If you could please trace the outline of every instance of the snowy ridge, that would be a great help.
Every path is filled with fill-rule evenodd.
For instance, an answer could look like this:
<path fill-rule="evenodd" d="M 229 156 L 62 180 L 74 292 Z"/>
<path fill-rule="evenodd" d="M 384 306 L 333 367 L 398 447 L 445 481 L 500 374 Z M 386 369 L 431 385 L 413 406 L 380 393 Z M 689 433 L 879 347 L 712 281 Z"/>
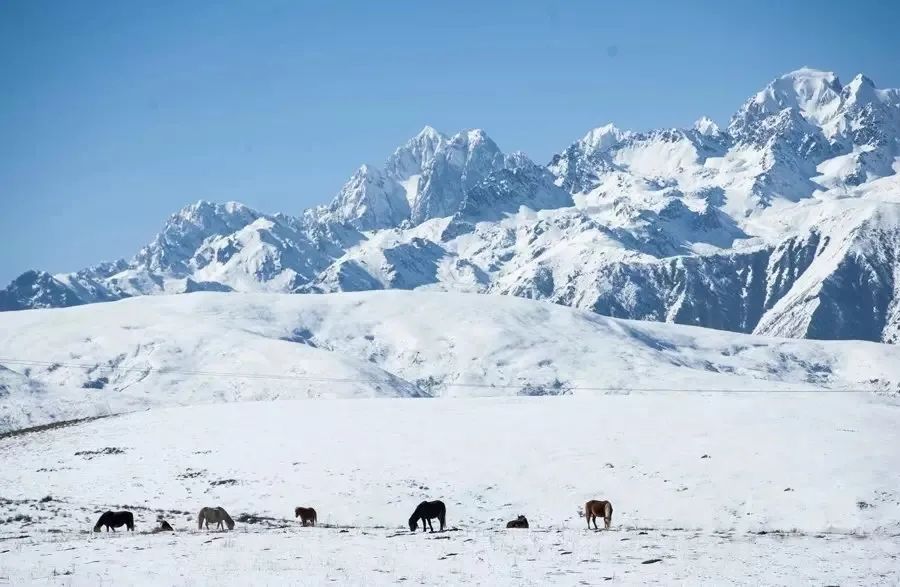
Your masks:
<path fill-rule="evenodd" d="M 637 390 L 788 390 L 859 389 L 900 392 L 900 348 L 873 343 L 801 341 L 735 334 L 699 328 L 612 319 L 560 306 L 503 296 L 391 291 L 323 295 L 249 294 L 204 292 L 178 296 L 145 296 L 109 303 L 62 309 L 3 313 L 0 317 L 0 362 L 5 368 L 7 398 L 0 408 L 0 419 L 8 430 L 63 419 L 155 407 L 249 400 L 424 396 L 599 395 Z"/>
<path fill-rule="evenodd" d="M 217 204 L 199 202 L 172 216 L 158 236 L 132 259 L 56 276 L 36 271 L 26 272 L 0 293 L 0 310 L 70 306 L 133 296 L 204 291 L 313 293 L 399 288 L 509 294 L 546 300 L 617 317 L 661 321 L 780 336 L 896 342 L 900 327 L 897 273 L 900 188 L 900 90 L 878 88 L 861 74 L 844 86 L 834 73 L 803 68 L 778 77 L 742 104 L 724 130 L 706 117 L 689 128 L 631 132 L 608 124 L 592 130 L 541 166 L 520 153 L 504 154 L 482 129 L 467 130 L 448 137 L 428 126 L 389 156 L 383 166 L 364 165 L 355 172 L 329 205 L 308 210 L 298 217 L 262 214 L 237 203 Z"/>

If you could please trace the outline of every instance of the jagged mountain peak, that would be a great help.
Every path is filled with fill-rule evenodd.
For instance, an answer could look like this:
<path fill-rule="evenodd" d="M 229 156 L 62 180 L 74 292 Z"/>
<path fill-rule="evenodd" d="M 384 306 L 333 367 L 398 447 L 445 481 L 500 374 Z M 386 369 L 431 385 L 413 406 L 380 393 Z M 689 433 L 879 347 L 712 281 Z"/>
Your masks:
<path fill-rule="evenodd" d="M 502 166 L 502 154 L 494 141 L 481 129 L 465 130 L 448 137 L 427 125 L 423 130 L 392 153 L 382 170 L 372 166 L 363 166 L 351 177 L 328 207 L 321 212 L 320 218 L 347 222 L 361 230 L 371 230 L 398 226 L 407 221 L 417 224 L 430 218 L 454 213 L 462 200 L 464 192 L 492 170 Z"/>
<path fill-rule="evenodd" d="M 805 118 L 819 124 L 831 117 L 839 106 L 842 87 L 837 75 L 833 73 L 804 67 L 781 76 L 772 81 L 762 90 L 754 95 L 748 103 L 757 114 L 773 114 L 785 108 L 797 108 Z"/>
<path fill-rule="evenodd" d="M 842 89 L 842 98 L 846 105 L 850 107 L 862 107 L 869 103 L 886 101 L 887 94 L 883 91 L 879 91 L 872 80 L 863 74 L 858 74 Z"/>
<path fill-rule="evenodd" d="M 448 141 L 448 137 L 430 126 L 425 126 L 420 132 L 394 151 L 385 163 L 385 171 L 394 180 L 403 182 L 414 176 L 421 175 L 423 170 L 433 158 L 436 151 Z"/>
<path fill-rule="evenodd" d="M 176 275 L 183 275 L 190 272 L 188 261 L 205 240 L 214 236 L 224 236 L 235 232 L 250 224 L 263 215 L 239 202 L 216 203 L 200 200 L 171 216 L 152 242 L 140 250 L 133 260 L 134 264 L 151 271 L 162 271 L 171 272 Z"/>
<path fill-rule="evenodd" d="M 446 149 L 456 149 L 460 148 L 470 153 L 476 150 L 483 149 L 495 153 L 499 153 L 500 149 L 484 130 L 479 128 L 464 130 L 450 137 L 445 146 Z"/>
<path fill-rule="evenodd" d="M 361 230 L 372 230 L 396 226 L 409 216 L 409 205 L 403 188 L 391 175 L 373 166 L 362 165 L 351 177 L 328 207 L 328 217 L 347 222 Z"/>
<path fill-rule="evenodd" d="M 438 141 L 447 139 L 445 135 L 430 125 L 425 125 L 417 135 L 411 141 Z"/>
<path fill-rule="evenodd" d="M 871 114 L 859 115 L 867 107 L 881 110 L 886 107 L 890 110 L 899 109 L 896 90 L 879 90 L 871 79 L 862 74 L 857 74 L 846 86 L 842 85 L 837 75 L 832 72 L 822 71 L 809 68 L 801 68 L 775 79 L 744 103 L 732 119 L 729 129 L 733 134 L 740 135 L 744 129 L 767 117 L 778 116 L 786 109 L 796 112 L 812 125 L 821 129 L 823 134 L 831 140 L 837 142 L 845 139 L 847 135 L 856 132 L 860 126 L 872 125 Z M 896 114 L 893 112 L 879 115 L 882 120 L 895 118 Z"/>
<path fill-rule="evenodd" d="M 585 150 L 594 152 L 603 151 L 632 135 L 631 131 L 623 131 L 610 122 L 608 124 L 592 129 L 578 142 Z"/>
<path fill-rule="evenodd" d="M 712 120 L 706 116 L 701 116 L 693 125 L 693 129 L 700 133 L 702 135 L 709 137 L 718 137 L 721 133 L 720 127 Z"/>
<path fill-rule="evenodd" d="M 8 311 L 29 308 L 42 308 L 65 307 L 85 303 L 75 293 L 72 289 L 61 283 L 50 274 L 44 271 L 34 270 L 28 270 L 19 276 L 4 290 L 0 292 L 0 311 Z"/>
<path fill-rule="evenodd" d="M 518 150 L 506 155 L 505 154 L 504 167 L 511 170 L 522 169 L 527 169 L 539 167 L 527 154 Z"/>
<path fill-rule="evenodd" d="M 504 168 L 504 155 L 494 141 L 481 129 L 468 129 L 455 134 L 435 151 L 434 156 L 425 168 L 414 195 L 411 199 L 411 210 L 410 219 L 413 224 L 420 224 L 430 219 L 451 216 L 457 212 L 465 197 L 466 192 L 495 170 Z"/>
<path fill-rule="evenodd" d="M 851 81 L 847 86 L 865 86 L 875 88 L 875 84 L 873 80 L 864 74 L 862 73 L 857 73 Z"/>
<path fill-rule="evenodd" d="M 183 208 L 176 213 L 172 215 L 173 219 L 178 218 L 193 221 L 200 221 L 211 216 L 219 216 L 249 214 L 257 214 L 257 212 L 244 204 L 236 201 L 216 202 L 201 199 Z"/>

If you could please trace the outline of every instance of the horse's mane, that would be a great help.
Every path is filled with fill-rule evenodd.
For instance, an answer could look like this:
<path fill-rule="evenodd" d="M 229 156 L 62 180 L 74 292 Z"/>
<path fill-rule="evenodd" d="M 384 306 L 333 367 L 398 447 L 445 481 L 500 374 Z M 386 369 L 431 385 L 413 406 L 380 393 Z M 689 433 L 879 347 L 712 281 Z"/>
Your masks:
<path fill-rule="evenodd" d="M 207 508 L 205 507 L 199 511 L 198 516 L 198 529 L 202 529 L 203 524 L 204 516 L 205 513 Z"/>

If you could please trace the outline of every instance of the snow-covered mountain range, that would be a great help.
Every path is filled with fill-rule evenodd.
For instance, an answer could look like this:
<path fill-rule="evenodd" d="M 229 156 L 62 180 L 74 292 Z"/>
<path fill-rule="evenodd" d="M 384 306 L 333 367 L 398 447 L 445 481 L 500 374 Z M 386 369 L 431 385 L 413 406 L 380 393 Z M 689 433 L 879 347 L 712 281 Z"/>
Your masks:
<path fill-rule="evenodd" d="M 776 336 L 897 342 L 900 332 L 900 90 L 880 90 L 862 74 L 843 85 L 833 73 L 802 68 L 774 80 L 740 107 L 724 130 L 705 117 L 692 128 L 631 132 L 608 125 L 592 130 L 541 166 L 520 153 L 506 154 L 480 129 L 448 136 L 428 127 L 394 152 L 381 167 L 360 166 L 330 204 L 294 216 L 264 214 L 237 203 L 198 202 L 173 215 L 153 241 L 131 258 L 60 275 L 29 270 L 0 293 L 0 310 L 70 306 L 141 295 L 209 291 L 315 293 L 385 289 L 429 289 L 504 294 L 545 300 L 615 317 L 670 322 Z"/>

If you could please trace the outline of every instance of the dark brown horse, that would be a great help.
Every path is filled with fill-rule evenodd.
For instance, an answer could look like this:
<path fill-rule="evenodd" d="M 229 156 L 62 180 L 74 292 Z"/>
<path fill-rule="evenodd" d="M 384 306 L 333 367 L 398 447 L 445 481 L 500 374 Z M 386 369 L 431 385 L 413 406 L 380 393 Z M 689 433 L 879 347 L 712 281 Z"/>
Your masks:
<path fill-rule="evenodd" d="M 595 529 L 599 530 L 596 520 L 599 516 L 603 518 L 606 530 L 610 528 L 613 509 L 609 501 L 601 500 L 591 500 L 585 503 L 584 514 L 587 520 L 589 530 L 592 519 Z"/>
<path fill-rule="evenodd" d="M 94 532 L 100 532 L 102 526 L 106 526 L 107 533 L 111 528 L 114 532 L 116 527 L 126 526 L 129 531 L 134 531 L 134 521 L 133 514 L 128 511 L 120 511 L 116 512 L 108 511 L 101 515 L 94 528 Z"/>
<path fill-rule="evenodd" d="M 295 507 L 295 518 L 299 517 L 304 527 L 308 525 L 315 526 L 317 521 L 317 515 L 315 509 L 310 507 Z"/>
<path fill-rule="evenodd" d="M 508 522 L 506 526 L 508 528 L 529 528 L 528 521 L 524 515 L 519 515 L 516 519 Z"/>
<path fill-rule="evenodd" d="M 424 501 L 419 504 L 414 511 L 408 522 L 411 533 L 417 530 L 418 521 L 421 520 L 423 525 L 423 532 L 426 528 L 426 522 L 431 532 L 434 532 L 431 520 L 435 518 L 439 520 L 440 527 L 440 531 L 444 531 L 446 516 L 446 509 L 445 504 L 441 501 L 438 500 L 434 501 Z"/>

